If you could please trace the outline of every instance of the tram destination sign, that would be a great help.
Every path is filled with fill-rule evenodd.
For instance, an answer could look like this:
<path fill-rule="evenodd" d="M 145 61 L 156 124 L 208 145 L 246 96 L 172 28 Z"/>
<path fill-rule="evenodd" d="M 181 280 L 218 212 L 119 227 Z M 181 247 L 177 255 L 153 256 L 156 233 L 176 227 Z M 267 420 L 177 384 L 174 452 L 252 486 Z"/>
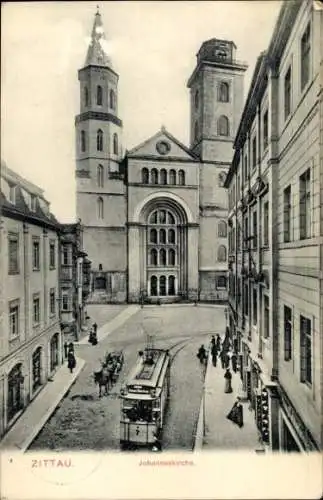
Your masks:
<path fill-rule="evenodd" d="M 141 385 L 129 385 L 128 388 L 129 392 L 133 392 L 145 394 L 149 394 L 150 393 L 150 389 Z"/>

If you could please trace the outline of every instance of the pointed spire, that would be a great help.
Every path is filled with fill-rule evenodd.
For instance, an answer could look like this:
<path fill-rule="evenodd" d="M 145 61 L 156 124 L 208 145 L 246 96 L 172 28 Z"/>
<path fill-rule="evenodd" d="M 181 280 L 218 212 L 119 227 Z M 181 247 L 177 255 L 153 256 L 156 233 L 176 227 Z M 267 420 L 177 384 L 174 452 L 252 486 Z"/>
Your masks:
<path fill-rule="evenodd" d="M 96 11 L 92 32 L 91 39 L 86 57 L 85 66 L 92 65 L 103 66 L 112 68 L 112 64 L 109 56 L 107 52 L 107 42 L 105 36 L 101 15 L 99 10 L 99 6 L 97 4 L 97 13 Z"/>

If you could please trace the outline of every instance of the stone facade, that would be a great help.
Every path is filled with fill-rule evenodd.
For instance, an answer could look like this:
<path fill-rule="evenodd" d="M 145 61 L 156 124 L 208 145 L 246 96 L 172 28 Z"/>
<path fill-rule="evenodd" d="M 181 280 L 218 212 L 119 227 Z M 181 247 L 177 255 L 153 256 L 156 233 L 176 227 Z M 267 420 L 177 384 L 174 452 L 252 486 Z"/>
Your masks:
<path fill-rule="evenodd" d="M 250 399 L 264 445 L 272 450 L 293 451 L 306 451 L 322 449 L 322 323 L 322 212 L 322 177 L 322 136 L 319 131 L 322 120 L 322 84 L 320 80 L 320 68 L 322 64 L 322 13 L 313 9 L 313 2 L 284 2 L 268 50 L 258 58 L 247 100 L 235 141 L 235 156 L 225 183 L 229 196 L 229 276 L 230 330 L 240 349 L 240 368 L 246 396 Z"/>

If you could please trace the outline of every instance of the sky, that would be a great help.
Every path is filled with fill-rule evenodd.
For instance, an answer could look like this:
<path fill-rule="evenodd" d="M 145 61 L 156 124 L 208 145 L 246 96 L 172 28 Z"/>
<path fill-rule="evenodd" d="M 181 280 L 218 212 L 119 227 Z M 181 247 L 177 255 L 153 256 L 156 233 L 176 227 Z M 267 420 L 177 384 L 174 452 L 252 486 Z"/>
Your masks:
<path fill-rule="evenodd" d="M 74 118 L 79 112 L 79 85 L 77 73 L 84 63 L 97 5 L 100 10 L 114 70 L 119 74 L 119 116 L 123 121 L 123 149 L 130 149 L 154 134 L 163 126 L 184 144 L 189 145 L 189 91 L 185 85 L 195 66 L 197 53 L 203 41 L 213 38 L 233 40 L 237 46 L 237 59 L 248 63 L 248 69 L 245 75 L 245 98 L 247 93 L 257 57 L 268 46 L 282 2 L 274 0 L 264 1 L 160 1 L 132 1 L 81 2 L 7 2 L 1 4 L 1 157 L 10 168 L 45 190 L 45 195 L 51 204 L 51 210 L 61 222 L 75 221 L 75 141 Z"/>

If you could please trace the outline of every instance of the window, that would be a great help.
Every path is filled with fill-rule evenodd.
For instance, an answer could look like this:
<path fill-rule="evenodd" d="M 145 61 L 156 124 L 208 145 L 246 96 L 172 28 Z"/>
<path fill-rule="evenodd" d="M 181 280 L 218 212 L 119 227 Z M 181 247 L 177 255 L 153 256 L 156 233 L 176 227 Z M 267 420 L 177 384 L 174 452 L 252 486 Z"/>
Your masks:
<path fill-rule="evenodd" d="M 240 222 L 237 222 L 237 250 L 240 251 L 241 249 L 241 226 Z"/>
<path fill-rule="evenodd" d="M 171 275 L 168 278 L 168 295 L 175 295 L 175 276 Z"/>
<path fill-rule="evenodd" d="M 152 184 L 158 184 L 158 173 L 157 169 L 152 169 L 151 172 L 151 180 Z"/>
<path fill-rule="evenodd" d="M 253 171 L 256 167 L 257 161 L 257 141 L 255 136 L 252 141 L 252 163 Z"/>
<path fill-rule="evenodd" d="M 15 204 L 16 204 L 16 186 L 14 185 L 10 185 L 9 188 L 9 199 L 10 203 Z"/>
<path fill-rule="evenodd" d="M 310 39 L 311 33 L 311 27 L 309 23 L 302 37 L 301 42 L 301 89 L 302 91 L 309 80 L 310 72 L 310 65 L 311 43 Z"/>
<path fill-rule="evenodd" d="M 244 239 L 247 240 L 248 238 L 249 233 L 248 226 L 248 218 L 247 216 L 244 220 Z"/>
<path fill-rule="evenodd" d="M 268 111 L 267 109 L 263 116 L 263 148 L 265 151 L 268 145 Z"/>
<path fill-rule="evenodd" d="M 249 312 L 249 288 L 247 283 L 245 283 L 244 286 L 244 315 L 248 316 Z"/>
<path fill-rule="evenodd" d="M 158 294 L 158 281 L 156 276 L 152 276 L 150 280 L 150 292 L 152 296 L 157 296 Z"/>
<path fill-rule="evenodd" d="M 241 186 L 240 175 L 238 175 L 237 178 L 237 201 L 241 200 L 240 199 L 241 193 Z"/>
<path fill-rule="evenodd" d="M 229 136 L 229 121 L 227 117 L 223 115 L 219 117 L 218 124 L 218 135 L 223 136 Z"/>
<path fill-rule="evenodd" d="M 35 212 L 37 207 L 37 197 L 35 195 L 31 195 L 31 211 Z"/>
<path fill-rule="evenodd" d="M 86 132 L 82 130 L 81 133 L 81 152 L 85 152 L 86 150 Z"/>
<path fill-rule="evenodd" d="M 284 306 L 284 360 L 289 362 L 292 358 L 292 310 L 289 306 Z"/>
<path fill-rule="evenodd" d="M 257 212 L 256 209 L 253 213 L 253 249 L 257 249 Z"/>
<path fill-rule="evenodd" d="M 101 86 L 97 86 L 97 105 L 102 106 L 102 88 Z"/>
<path fill-rule="evenodd" d="M 55 289 L 51 289 L 50 292 L 50 315 L 55 315 L 56 307 Z"/>
<path fill-rule="evenodd" d="M 97 170 L 97 181 L 98 187 L 104 187 L 104 167 L 102 165 L 98 165 Z"/>
<path fill-rule="evenodd" d="M 114 90 L 111 89 L 110 92 L 109 97 L 110 95 L 110 108 L 113 110 L 117 109 L 116 108 L 116 96 Z"/>
<path fill-rule="evenodd" d="M 18 274 L 19 272 L 19 241 L 18 234 L 9 234 L 8 239 L 8 273 L 11 274 Z"/>
<path fill-rule="evenodd" d="M 63 260 L 62 264 L 65 265 L 69 265 L 69 251 L 68 247 L 64 246 L 63 249 L 63 257 L 62 261 Z"/>
<path fill-rule="evenodd" d="M 103 133 L 101 129 L 100 128 L 97 132 L 97 151 L 103 151 Z"/>
<path fill-rule="evenodd" d="M 222 82 L 219 84 L 218 91 L 218 101 L 223 102 L 229 102 L 229 87 L 228 83 L 224 82 Z"/>
<path fill-rule="evenodd" d="M 99 197 L 97 200 L 97 205 L 98 217 L 99 219 L 103 219 L 104 217 L 104 203 L 102 197 Z"/>
<path fill-rule="evenodd" d="M 41 385 L 41 355 L 42 351 L 41 347 L 38 347 L 32 356 L 32 379 L 33 383 L 32 387 L 34 392 L 38 387 L 42 386 Z"/>
<path fill-rule="evenodd" d="M 56 246 L 55 245 L 55 241 L 50 241 L 49 249 L 50 253 L 49 258 L 49 266 L 51 269 L 55 269 L 56 262 L 55 255 Z"/>
<path fill-rule="evenodd" d="M 175 233 L 174 229 L 169 229 L 168 232 L 168 243 L 173 244 L 175 243 Z"/>
<path fill-rule="evenodd" d="M 166 294 L 166 276 L 160 276 L 159 282 L 159 286 L 160 290 L 159 292 L 161 296 L 165 296 Z"/>
<path fill-rule="evenodd" d="M 226 251 L 226 247 L 224 245 L 220 245 L 218 248 L 218 261 L 221 262 L 225 262 L 227 260 Z"/>
<path fill-rule="evenodd" d="M 116 133 L 114 133 L 113 138 L 113 154 L 117 155 L 118 153 L 118 137 Z"/>
<path fill-rule="evenodd" d="M 84 87 L 84 106 L 87 107 L 89 103 L 89 95 L 88 88 L 86 87 Z"/>
<path fill-rule="evenodd" d="M 285 120 L 287 119 L 291 112 L 291 67 L 289 67 L 286 73 L 284 81 L 284 116 Z"/>
<path fill-rule="evenodd" d="M 149 182 L 149 170 L 147 168 L 143 168 L 141 172 L 142 182 L 144 184 L 148 184 Z"/>
<path fill-rule="evenodd" d="M 172 169 L 171 171 L 170 169 L 169 176 L 169 183 L 172 185 L 176 185 L 176 171 Z"/>
<path fill-rule="evenodd" d="M 223 288 L 221 289 L 226 289 L 227 283 L 227 281 L 226 276 L 218 276 L 217 279 L 217 288 L 219 289 Z"/>
<path fill-rule="evenodd" d="M 19 335 L 19 302 L 20 301 L 16 300 L 15 301 L 9 302 L 9 326 L 10 338 L 15 337 Z"/>
<path fill-rule="evenodd" d="M 268 246 L 269 244 L 269 203 L 268 201 L 264 203 L 263 223 L 263 244 L 264 246 Z"/>
<path fill-rule="evenodd" d="M 160 229 L 159 234 L 159 243 L 162 244 L 166 244 L 166 230 L 164 229 Z"/>
<path fill-rule="evenodd" d="M 256 325 L 257 323 L 257 288 L 254 287 L 253 290 L 253 324 Z"/>
<path fill-rule="evenodd" d="M 194 101 L 195 109 L 198 109 L 199 105 L 199 91 L 197 90 L 196 89 Z"/>
<path fill-rule="evenodd" d="M 291 241 L 291 186 L 289 185 L 288 187 L 284 189 L 283 196 L 284 209 L 283 218 L 283 220 L 284 242 L 288 242 Z"/>
<path fill-rule="evenodd" d="M 157 230 L 155 229 L 151 229 L 150 232 L 150 242 L 153 243 L 157 243 Z"/>
<path fill-rule="evenodd" d="M 64 311 L 68 311 L 69 309 L 69 298 L 67 294 L 66 293 L 62 295 L 62 310 Z"/>
<path fill-rule="evenodd" d="M 39 296 L 33 296 L 33 324 L 37 326 L 40 322 L 40 300 Z"/>
<path fill-rule="evenodd" d="M 302 380 L 300 381 L 308 384 L 312 384 L 312 339 L 311 324 L 311 320 L 301 315 L 300 318 L 300 342 L 301 356 L 300 365 L 301 371 L 300 375 Z"/>
<path fill-rule="evenodd" d="M 33 270 L 39 270 L 40 268 L 40 241 L 34 239 L 33 242 Z"/>
<path fill-rule="evenodd" d="M 220 221 L 218 225 L 218 236 L 221 237 L 227 237 L 227 225 L 225 221 Z"/>
<path fill-rule="evenodd" d="M 160 184 L 165 185 L 167 184 L 167 173 L 165 169 L 161 169 L 160 174 Z"/>
<path fill-rule="evenodd" d="M 157 250 L 153 248 L 150 253 L 150 265 L 156 266 L 157 264 Z"/>
<path fill-rule="evenodd" d="M 183 170 L 179 170 L 178 175 L 179 186 L 180 184 L 181 186 L 185 185 L 185 172 Z"/>
<path fill-rule="evenodd" d="M 198 139 L 198 122 L 196 121 L 194 125 L 194 141 L 197 141 Z"/>
<path fill-rule="evenodd" d="M 244 175 L 245 183 L 248 179 L 248 157 L 246 154 L 244 157 Z"/>
<path fill-rule="evenodd" d="M 168 250 L 168 265 L 173 266 L 175 265 L 175 250 L 171 248 L 171 249 Z"/>
<path fill-rule="evenodd" d="M 269 297 L 266 295 L 264 295 L 264 338 L 268 338 L 270 335 L 270 318 L 269 301 Z"/>
<path fill-rule="evenodd" d="M 299 196 L 300 194 L 300 239 L 305 239 L 311 237 L 311 201 L 310 178 L 310 169 L 306 169 L 308 170 L 300 177 L 300 183 L 299 187 L 300 191 Z"/>

